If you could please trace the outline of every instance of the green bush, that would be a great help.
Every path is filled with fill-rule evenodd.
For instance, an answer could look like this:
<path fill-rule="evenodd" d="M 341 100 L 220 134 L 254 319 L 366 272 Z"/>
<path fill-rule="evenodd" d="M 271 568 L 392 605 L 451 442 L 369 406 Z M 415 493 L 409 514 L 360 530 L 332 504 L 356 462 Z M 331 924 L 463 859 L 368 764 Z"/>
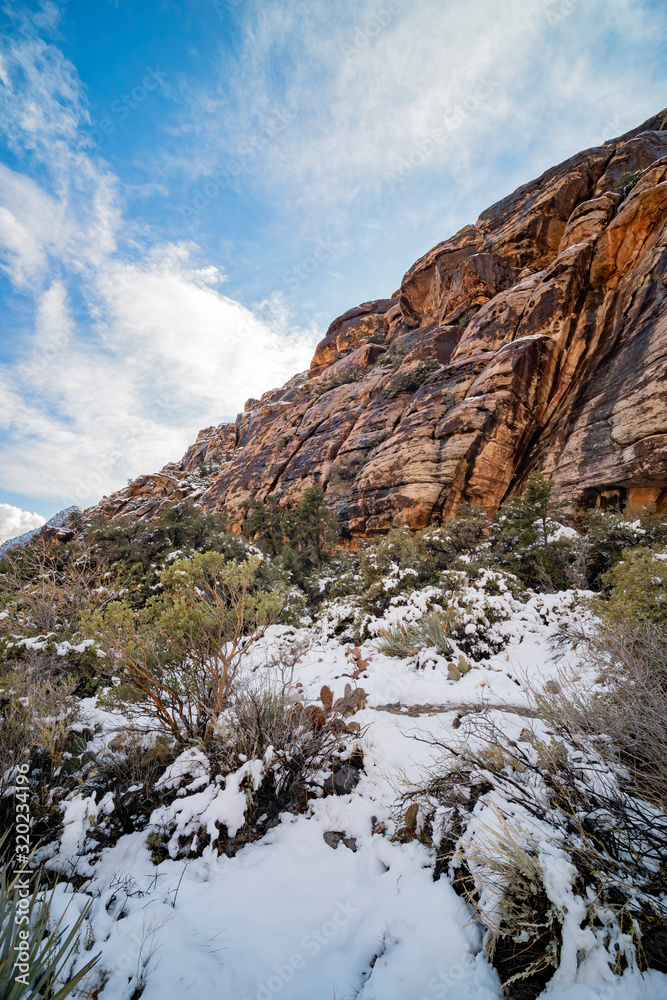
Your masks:
<path fill-rule="evenodd" d="M 606 590 L 609 586 L 602 581 L 606 573 L 621 560 L 623 551 L 637 546 L 653 547 L 667 544 L 667 517 L 656 513 L 652 505 L 640 509 L 626 508 L 623 512 L 594 508 L 584 512 L 579 526 L 580 536 L 573 546 L 573 550 L 580 574 L 578 585 L 595 590 Z"/>
<path fill-rule="evenodd" d="M 334 513 L 328 506 L 324 490 L 318 486 L 311 486 L 304 494 L 300 501 L 283 516 L 283 530 L 289 545 L 288 557 L 291 563 L 303 573 L 313 569 L 318 569 L 332 557 L 339 535 L 338 522 Z"/>
<path fill-rule="evenodd" d="M 552 533 L 561 526 L 563 508 L 568 504 L 553 500 L 553 486 L 540 471 L 534 471 L 528 478 L 523 497 L 513 496 L 501 505 L 495 517 L 491 537 L 491 555 L 497 565 L 508 570 L 531 589 L 550 592 L 567 589 L 570 584 L 567 567 L 574 561 L 571 542 L 551 540 Z"/>
<path fill-rule="evenodd" d="M 322 395 L 327 392 L 340 386 L 354 383 L 360 381 L 363 376 L 363 371 L 348 369 L 333 376 L 327 381 L 316 387 L 315 391 L 318 395 Z"/>
<path fill-rule="evenodd" d="M 606 618 L 619 622 L 626 620 L 635 621 L 654 622 L 663 625 L 667 622 L 667 549 L 656 550 L 640 547 L 623 550 L 621 561 L 605 574 L 602 579 L 603 586 L 609 590 L 608 600 L 600 604 Z"/>
<path fill-rule="evenodd" d="M 382 394 L 384 398 L 392 399 L 404 393 L 414 394 L 427 380 L 432 375 L 442 367 L 435 359 L 429 359 L 403 371 L 396 375 Z"/>
<path fill-rule="evenodd" d="M 243 502 L 240 509 L 244 512 L 242 531 L 244 537 L 255 544 L 273 558 L 282 552 L 284 544 L 283 517 L 282 513 L 275 497 L 269 496 L 263 501 L 255 497 Z"/>
<path fill-rule="evenodd" d="M 623 171 L 614 185 L 614 193 L 619 194 L 623 200 L 625 199 L 641 177 L 643 170 Z"/>
<path fill-rule="evenodd" d="M 138 610 L 123 602 L 114 602 L 103 612 L 88 615 L 82 627 L 109 654 L 107 671 L 115 682 L 111 695 L 127 714 L 141 716 L 146 711 L 162 729 L 180 742 L 207 738 L 228 702 L 236 674 L 246 652 L 286 610 L 292 596 L 287 581 L 274 574 L 271 587 L 264 585 L 265 560 L 255 555 L 242 562 L 227 560 L 220 552 L 195 553 L 190 559 L 176 559 L 158 575 L 162 591 Z"/>
<path fill-rule="evenodd" d="M 424 565 L 433 566 L 436 570 L 451 569 L 463 554 L 466 559 L 483 559 L 483 553 L 486 548 L 485 542 L 490 527 L 488 515 L 480 505 L 462 503 L 454 516 L 447 519 L 439 526 L 433 525 L 417 533 L 415 537 L 415 546 Z"/>

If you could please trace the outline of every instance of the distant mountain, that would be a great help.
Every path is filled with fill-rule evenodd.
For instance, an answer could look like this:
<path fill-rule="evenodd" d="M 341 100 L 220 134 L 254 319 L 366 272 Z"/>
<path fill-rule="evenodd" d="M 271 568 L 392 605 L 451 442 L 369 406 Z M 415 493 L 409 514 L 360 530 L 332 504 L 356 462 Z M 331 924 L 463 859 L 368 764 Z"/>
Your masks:
<path fill-rule="evenodd" d="M 188 496 L 204 508 L 227 511 L 232 528 L 243 523 L 242 503 L 250 497 L 274 497 L 283 505 L 292 505 L 312 483 L 321 484 L 346 536 L 371 536 L 403 522 L 416 530 L 453 512 L 465 500 L 493 510 L 538 467 L 554 482 L 558 496 L 579 503 L 605 505 L 625 502 L 667 504 L 667 110 L 622 136 L 577 154 L 524 185 L 480 215 L 479 219 L 425 254 L 408 270 L 394 295 L 357 306 L 334 320 L 317 348 L 309 371 L 293 377 L 285 386 L 248 401 L 235 422 L 205 429 L 182 459 L 104 499 L 96 509 L 109 517 L 132 511 L 150 518 L 163 503 Z"/>
<path fill-rule="evenodd" d="M 67 522 L 73 514 L 82 512 L 82 508 L 76 505 L 72 505 L 57 513 L 43 525 L 39 527 L 26 532 L 4 542 L 0 547 L 0 556 L 6 552 L 16 547 L 24 546 L 33 538 L 45 529 L 49 528 L 56 529 L 62 528 Z"/>

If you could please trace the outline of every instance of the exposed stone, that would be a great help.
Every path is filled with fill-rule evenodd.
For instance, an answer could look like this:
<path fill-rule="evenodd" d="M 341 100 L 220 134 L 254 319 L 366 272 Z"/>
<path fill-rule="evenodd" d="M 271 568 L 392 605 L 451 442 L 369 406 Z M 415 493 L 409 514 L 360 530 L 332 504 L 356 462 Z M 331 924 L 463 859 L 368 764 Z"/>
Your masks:
<path fill-rule="evenodd" d="M 152 476 L 142 476 L 100 506 L 106 516 L 132 511 L 151 518 L 161 505 L 186 496 L 207 508 L 227 511 L 231 527 L 240 528 L 244 499 L 274 495 L 281 505 L 292 505 L 315 482 L 323 486 L 347 536 L 370 536 L 402 523 L 416 529 L 453 512 L 462 501 L 477 501 L 491 511 L 537 467 L 553 479 L 560 497 L 587 503 L 655 502 L 667 506 L 667 112 L 663 112 L 623 136 L 575 155 L 483 212 L 479 219 L 422 256 L 404 276 L 398 294 L 355 307 L 333 321 L 316 351 L 309 371 L 296 376 L 284 386 L 249 401 L 235 422 L 205 429 L 182 459 Z"/>
<path fill-rule="evenodd" d="M 361 773 L 359 769 L 349 764 L 343 764 L 324 784 L 324 789 L 332 794 L 341 795 L 349 794 L 356 786 L 360 782 Z"/>

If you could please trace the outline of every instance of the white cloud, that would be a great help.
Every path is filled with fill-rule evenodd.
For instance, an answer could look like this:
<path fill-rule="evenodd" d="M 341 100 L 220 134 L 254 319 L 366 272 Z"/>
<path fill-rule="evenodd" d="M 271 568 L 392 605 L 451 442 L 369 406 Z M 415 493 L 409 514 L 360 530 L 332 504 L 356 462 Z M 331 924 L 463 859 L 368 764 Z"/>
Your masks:
<path fill-rule="evenodd" d="M 661 108 L 661 81 L 648 85 L 646 65 L 629 46 L 622 62 L 604 57 L 611 39 L 628 46 L 655 40 L 661 29 L 640 0 L 574 0 L 528 4 L 523 0 L 470 0 L 464 4 L 453 0 L 359 0 L 354 5 L 332 4 L 327 0 L 266 0 L 260 5 L 245 5 L 244 38 L 231 71 L 228 51 L 221 56 L 220 79 L 197 87 L 184 113 L 181 154 L 201 176 L 220 168 L 222 149 L 246 162 L 261 184 L 270 185 L 281 199 L 290 191 L 289 209 L 302 202 L 311 220 L 318 204 L 326 214 L 352 203 L 349 212 L 337 212 L 344 227 L 357 220 L 357 204 L 375 196 L 392 193 L 387 180 L 403 171 L 428 175 L 432 188 L 426 197 L 420 192 L 422 214 L 433 213 L 433 203 L 447 199 L 447 190 L 434 186 L 434 177 L 445 183 L 454 177 L 460 191 L 473 191 L 488 168 L 520 150 L 539 148 L 544 167 L 590 143 L 611 137 L 606 127 L 622 131 Z M 292 114 L 293 120 L 263 145 L 257 139 L 280 111 Z"/>
<path fill-rule="evenodd" d="M 45 523 L 45 519 L 38 514 L 25 511 L 20 508 L 4 503 L 0 503 L 0 543 L 13 538 L 30 530 L 40 527 Z"/>
<path fill-rule="evenodd" d="M 245 401 L 307 367 L 317 335 L 315 330 L 290 330 L 277 300 L 254 312 L 222 293 L 224 274 L 210 264 L 200 264 L 195 244 L 163 244 L 137 232 L 124 218 L 116 179 L 106 164 L 83 150 L 77 129 L 87 121 L 72 68 L 54 47 L 31 40 L 8 49 L 3 62 L 10 84 L 8 94 L 0 84 L 0 122 L 16 147 L 31 149 L 31 163 L 41 165 L 37 178 L 0 166 L 0 264 L 14 286 L 34 297 L 35 329 L 17 364 L 0 366 L 0 467 L 6 489 L 63 502 L 91 503 L 122 485 L 127 477 L 152 470 L 183 453 L 201 427 L 234 417 Z M 10 86 L 20 76 L 26 84 L 21 88 Z"/>
<path fill-rule="evenodd" d="M 217 80 L 210 73 L 191 90 L 169 154 L 160 146 L 147 190 L 160 191 L 171 170 L 199 180 L 236 156 L 248 165 L 236 184 L 257 185 L 274 203 L 286 240 L 297 230 L 355 247 L 365 277 L 372 272 L 393 219 L 398 242 L 405 232 L 424 236 L 424 249 L 450 232 L 455 202 L 480 209 L 510 189 L 504 169 L 517 184 L 587 144 L 623 131 L 659 108 L 661 98 L 631 46 L 656 38 L 665 25 L 643 0 L 556 0 L 555 9 L 573 11 L 555 23 L 546 15 L 555 4 L 486 0 L 371 0 L 334 4 L 326 0 L 266 0 L 238 6 L 239 54 L 232 65 L 226 50 Z M 139 472 L 150 471 L 182 453 L 200 427 L 232 417 L 245 401 L 307 366 L 318 333 L 291 327 L 280 294 L 251 311 L 224 293 L 224 274 L 202 258 L 195 243 L 167 242 L 128 220 L 117 177 L 85 137 L 92 127 L 77 72 L 56 47 L 25 38 L 0 50 L 0 126 L 19 162 L 0 167 L 0 267 L 14 288 L 34 300 L 35 324 L 16 364 L 0 366 L 0 469 L 7 489 L 59 502 L 91 502 Z M 627 59 L 603 59 L 610 38 L 627 41 Z M 407 172 L 405 186 L 392 188 L 391 176 Z M 399 274 L 377 292 L 388 295 Z M 342 274 L 343 253 L 331 257 Z"/>

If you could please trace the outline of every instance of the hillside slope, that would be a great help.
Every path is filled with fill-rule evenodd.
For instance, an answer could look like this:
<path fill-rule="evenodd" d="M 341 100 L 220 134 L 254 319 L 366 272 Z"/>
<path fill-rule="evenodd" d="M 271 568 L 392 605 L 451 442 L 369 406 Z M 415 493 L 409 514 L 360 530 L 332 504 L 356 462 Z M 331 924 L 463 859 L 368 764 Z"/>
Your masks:
<path fill-rule="evenodd" d="M 205 508 L 228 510 L 232 527 L 241 524 L 240 504 L 249 497 L 275 495 L 282 504 L 291 504 L 314 482 L 322 485 L 346 535 L 369 537 L 402 522 L 416 529 L 453 512 L 463 500 L 478 502 L 492 511 L 536 466 L 546 471 L 564 498 L 604 505 L 626 499 L 665 506 L 667 496 L 667 110 L 623 136 L 573 156 L 483 212 L 478 220 L 428 252 L 409 269 L 394 296 L 356 306 L 335 320 L 316 349 L 309 371 L 295 376 L 285 386 L 248 401 L 235 423 L 205 429 L 182 459 L 152 476 L 142 476 L 99 505 L 106 517 L 135 510 L 150 516 L 164 501 L 189 496 Z"/>

